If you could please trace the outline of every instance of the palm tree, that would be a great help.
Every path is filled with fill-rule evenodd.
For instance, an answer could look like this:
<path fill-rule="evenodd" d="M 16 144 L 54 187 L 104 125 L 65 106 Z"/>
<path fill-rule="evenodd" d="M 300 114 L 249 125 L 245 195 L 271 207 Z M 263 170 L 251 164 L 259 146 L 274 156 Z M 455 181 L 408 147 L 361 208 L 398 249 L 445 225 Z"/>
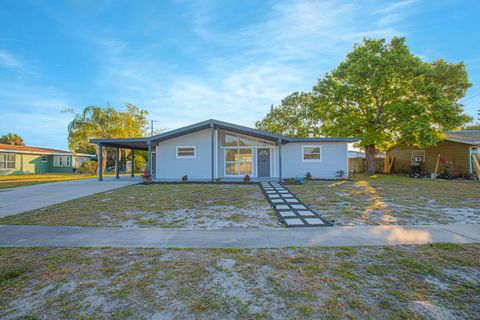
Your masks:
<path fill-rule="evenodd" d="M 18 134 L 12 133 L 7 133 L 0 138 L 0 143 L 23 146 L 25 145 L 24 141 Z"/>

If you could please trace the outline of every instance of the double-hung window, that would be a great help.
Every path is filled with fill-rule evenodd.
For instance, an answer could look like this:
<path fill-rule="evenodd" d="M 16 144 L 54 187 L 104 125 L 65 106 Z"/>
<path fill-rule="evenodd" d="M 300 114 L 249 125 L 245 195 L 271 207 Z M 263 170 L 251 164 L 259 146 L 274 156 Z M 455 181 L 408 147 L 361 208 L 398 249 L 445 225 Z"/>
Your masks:
<path fill-rule="evenodd" d="M 54 167 L 70 167 L 70 161 L 71 157 L 69 156 L 54 156 L 53 163 Z"/>
<path fill-rule="evenodd" d="M 302 146 L 302 158 L 304 162 L 320 162 L 322 158 L 322 147 L 320 146 Z"/>
<path fill-rule="evenodd" d="M 196 147 L 194 146 L 177 146 L 176 149 L 176 158 L 179 159 L 195 159 L 196 157 Z"/>
<path fill-rule="evenodd" d="M 15 169 L 15 154 L 10 154 L 4 153 L 6 154 L 0 154 L 0 170 L 6 170 Z"/>

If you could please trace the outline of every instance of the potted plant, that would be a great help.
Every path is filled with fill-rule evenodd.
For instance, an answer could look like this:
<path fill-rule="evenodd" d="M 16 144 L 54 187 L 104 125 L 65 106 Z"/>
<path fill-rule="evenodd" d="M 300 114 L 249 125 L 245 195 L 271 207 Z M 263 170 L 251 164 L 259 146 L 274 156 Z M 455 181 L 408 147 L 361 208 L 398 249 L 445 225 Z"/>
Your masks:
<path fill-rule="evenodd" d="M 181 178 L 183 182 L 187 181 L 188 179 L 188 175 L 183 175 L 185 176 L 181 176 L 183 177 Z"/>
<path fill-rule="evenodd" d="M 312 180 L 312 176 L 310 172 L 307 172 L 305 176 L 306 180 Z"/>
<path fill-rule="evenodd" d="M 147 168 L 142 174 L 142 177 L 144 181 L 148 183 L 151 182 L 151 175 L 149 171 L 148 170 Z"/>
<path fill-rule="evenodd" d="M 250 182 L 250 177 L 248 174 L 243 177 L 243 182 L 245 183 Z"/>

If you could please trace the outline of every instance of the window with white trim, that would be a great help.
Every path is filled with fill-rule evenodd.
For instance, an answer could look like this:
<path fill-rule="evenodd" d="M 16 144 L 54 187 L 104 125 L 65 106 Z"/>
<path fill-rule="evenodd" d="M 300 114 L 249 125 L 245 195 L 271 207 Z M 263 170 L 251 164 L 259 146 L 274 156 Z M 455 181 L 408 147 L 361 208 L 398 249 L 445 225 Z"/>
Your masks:
<path fill-rule="evenodd" d="M 6 170 L 15 169 L 15 154 L 0 154 L 0 170 Z"/>
<path fill-rule="evenodd" d="M 320 146 L 302 146 L 302 156 L 303 161 L 310 162 L 320 162 L 321 160 L 322 147 Z"/>
<path fill-rule="evenodd" d="M 53 162 L 53 166 L 56 167 L 70 167 L 70 161 L 71 157 L 69 156 L 54 156 Z"/>
<path fill-rule="evenodd" d="M 41 158 L 41 162 L 48 162 L 48 157 L 46 156 L 42 156 Z"/>
<path fill-rule="evenodd" d="M 196 158 L 196 147 L 194 146 L 177 146 L 176 149 L 176 158 L 179 159 L 192 159 Z"/>

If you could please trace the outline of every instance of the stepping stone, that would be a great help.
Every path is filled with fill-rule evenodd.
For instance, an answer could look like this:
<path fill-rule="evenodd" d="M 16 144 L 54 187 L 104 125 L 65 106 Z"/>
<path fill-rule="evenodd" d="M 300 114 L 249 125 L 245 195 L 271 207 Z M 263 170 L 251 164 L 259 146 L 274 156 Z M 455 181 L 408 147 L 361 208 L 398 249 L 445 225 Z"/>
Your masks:
<path fill-rule="evenodd" d="M 294 212 L 292 211 L 279 211 L 279 214 L 283 217 L 294 217 L 296 216 Z"/>
<path fill-rule="evenodd" d="M 315 215 L 312 211 L 304 210 L 300 210 L 296 211 L 302 216 L 315 216 Z"/>
<path fill-rule="evenodd" d="M 275 191 L 266 191 L 267 194 L 277 194 L 277 192 Z"/>
<path fill-rule="evenodd" d="M 278 210 L 287 209 L 289 209 L 289 206 L 287 205 L 277 205 L 274 207 Z"/>
<path fill-rule="evenodd" d="M 299 204 L 295 204 L 290 206 L 294 209 L 305 209 L 307 208 L 303 205 Z"/>
<path fill-rule="evenodd" d="M 271 199 L 271 202 L 274 203 L 284 203 L 284 200 L 279 198 L 280 199 Z"/>
<path fill-rule="evenodd" d="M 280 193 L 285 194 L 289 193 L 289 192 L 285 190 L 283 191 L 277 191 Z"/>
<path fill-rule="evenodd" d="M 307 218 L 305 219 L 308 224 L 313 224 L 311 225 L 320 224 L 324 224 L 324 223 L 321 219 L 317 218 Z"/>
<path fill-rule="evenodd" d="M 294 196 L 290 194 L 282 194 L 281 193 L 282 197 L 287 198 L 293 198 Z"/>
<path fill-rule="evenodd" d="M 305 225 L 302 220 L 295 218 L 291 219 L 286 219 L 284 220 L 285 222 L 288 226 L 299 225 Z"/>
<path fill-rule="evenodd" d="M 289 203 L 298 203 L 300 202 L 296 199 L 292 198 L 293 199 L 288 198 L 284 200 Z"/>
<path fill-rule="evenodd" d="M 276 194 L 268 194 L 268 197 L 271 198 L 280 198 L 280 195 Z"/>

